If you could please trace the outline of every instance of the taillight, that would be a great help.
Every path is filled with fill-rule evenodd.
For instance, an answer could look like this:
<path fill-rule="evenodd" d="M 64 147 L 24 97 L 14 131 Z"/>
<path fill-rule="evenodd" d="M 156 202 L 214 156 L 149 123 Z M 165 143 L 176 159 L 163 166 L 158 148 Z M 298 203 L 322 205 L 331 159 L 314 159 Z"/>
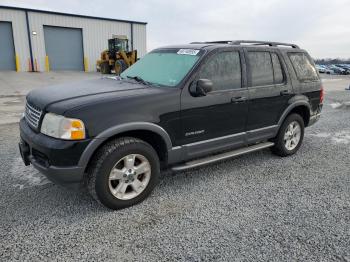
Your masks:
<path fill-rule="evenodd" d="M 321 87 L 320 96 L 320 103 L 323 103 L 324 97 L 324 89 L 325 88 Z"/>

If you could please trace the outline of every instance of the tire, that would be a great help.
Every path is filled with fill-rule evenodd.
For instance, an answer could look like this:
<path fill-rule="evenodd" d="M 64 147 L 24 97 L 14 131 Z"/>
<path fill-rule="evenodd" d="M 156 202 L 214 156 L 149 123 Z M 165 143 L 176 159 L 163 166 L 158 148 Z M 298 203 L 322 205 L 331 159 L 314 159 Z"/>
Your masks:
<path fill-rule="evenodd" d="M 284 121 L 277 135 L 273 141 L 276 144 L 270 149 L 273 153 L 279 156 L 284 157 L 291 155 L 297 152 L 301 145 L 303 140 L 304 134 L 304 121 L 302 117 L 298 114 L 293 113 L 288 116 Z M 291 128 L 292 124 L 294 127 L 299 126 L 299 129 L 297 129 Z M 290 130 L 296 130 L 291 133 Z M 297 136 L 298 130 L 299 130 L 299 134 Z M 299 136 L 299 140 L 297 138 Z M 288 139 L 284 138 L 288 137 Z M 290 143 L 287 141 L 291 141 Z"/>
<path fill-rule="evenodd" d="M 141 202 L 150 194 L 157 183 L 159 179 L 160 167 L 158 155 L 151 145 L 139 139 L 130 137 L 125 137 L 110 141 L 100 149 L 98 151 L 93 158 L 89 166 L 86 187 L 93 198 L 107 207 L 114 210 L 125 208 Z"/>
<path fill-rule="evenodd" d="M 115 63 L 115 73 L 116 75 L 120 75 L 122 72 L 126 70 L 128 66 L 127 65 L 124 60 L 120 59 L 118 59 Z"/>
<path fill-rule="evenodd" d="M 110 74 L 111 72 L 111 70 L 108 62 L 104 62 L 100 64 L 100 70 L 102 74 Z"/>

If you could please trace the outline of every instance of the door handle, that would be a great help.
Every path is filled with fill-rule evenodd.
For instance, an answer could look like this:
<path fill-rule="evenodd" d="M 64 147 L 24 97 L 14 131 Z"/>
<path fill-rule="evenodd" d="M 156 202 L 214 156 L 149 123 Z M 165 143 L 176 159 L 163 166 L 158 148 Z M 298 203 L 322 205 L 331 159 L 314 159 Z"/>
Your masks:
<path fill-rule="evenodd" d="M 240 96 L 236 97 L 231 98 L 231 102 L 235 103 L 239 103 L 244 102 L 247 100 L 246 97 Z"/>
<path fill-rule="evenodd" d="M 282 90 L 280 93 L 281 96 L 286 96 L 291 94 L 291 91 L 289 90 Z"/>

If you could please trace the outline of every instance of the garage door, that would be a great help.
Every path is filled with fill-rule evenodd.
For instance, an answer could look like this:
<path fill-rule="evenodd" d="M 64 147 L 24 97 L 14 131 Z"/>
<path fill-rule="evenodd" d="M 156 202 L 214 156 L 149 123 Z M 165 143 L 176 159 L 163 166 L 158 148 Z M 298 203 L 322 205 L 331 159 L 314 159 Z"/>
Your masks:
<path fill-rule="evenodd" d="M 46 54 L 49 58 L 50 68 L 52 70 L 83 70 L 83 49 L 82 30 L 74 28 L 68 28 L 48 26 L 44 26 L 44 32 L 45 42 Z"/>
<path fill-rule="evenodd" d="M 13 37 L 12 28 L 12 24 L 9 22 L 0 22 L 0 70 L 14 70 L 16 69 L 15 64 L 15 55 Z"/>

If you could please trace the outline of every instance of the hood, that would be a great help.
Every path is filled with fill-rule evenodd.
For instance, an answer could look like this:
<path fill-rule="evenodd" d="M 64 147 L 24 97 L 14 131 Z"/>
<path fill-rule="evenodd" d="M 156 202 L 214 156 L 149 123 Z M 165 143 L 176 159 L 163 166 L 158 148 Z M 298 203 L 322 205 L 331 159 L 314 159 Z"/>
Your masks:
<path fill-rule="evenodd" d="M 85 102 L 89 100 L 89 98 L 94 99 L 97 95 L 101 100 L 104 97 L 109 97 L 116 92 L 118 96 L 130 95 L 137 94 L 140 89 L 145 89 L 149 87 L 141 84 L 129 82 L 125 81 L 106 78 L 101 78 L 103 79 L 98 79 L 75 82 L 56 85 L 44 88 L 37 89 L 30 92 L 27 96 L 27 101 L 33 105 L 43 109 L 54 103 L 65 101 L 72 100 L 74 99 L 74 103 L 79 103 L 79 98 L 82 98 Z"/>

